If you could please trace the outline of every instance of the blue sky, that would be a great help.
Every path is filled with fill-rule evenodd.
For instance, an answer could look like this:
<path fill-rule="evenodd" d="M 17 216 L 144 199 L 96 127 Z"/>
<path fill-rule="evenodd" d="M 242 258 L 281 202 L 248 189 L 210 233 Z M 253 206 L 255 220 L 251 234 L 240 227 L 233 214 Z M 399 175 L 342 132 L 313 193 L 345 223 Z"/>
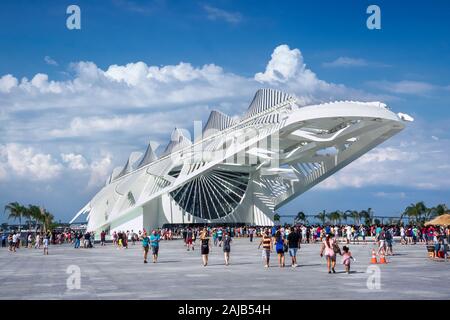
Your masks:
<path fill-rule="evenodd" d="M 96 193 L 112 168 L 123 164 L 130 152 L 144 149 L 149 139 L 164 145 L 169 138 L 171 129 L 175 126 L 191 129 L 193 120 L 205 120 L 213 107 L 233 115 L 241 115 L 257 87 L 277 87 L 313 101 L 344 99 L 385 101 L 394 111 L 408 113 L 417 120 L 404 131 L 334 177 L 311 190 L 281 209 L 281 213 L 295 213 L 300 210 L 313 214 L 321 210 L 374 208 L 378 215 L 397 215 L 408 203 L 423 200 L 428 204 L 450 203 L 450 159 L 448 154 L 450 117 L 450 26 L 448 1 L 173 1 L 106 0 L 102 1 L 7 1 L 1 3 L 0 22 L 0 205 L 13 201 L 43 205 L 65 222 Z M 282 81 L 266 78 L 265 82 L 255 81 L 255 74 L 267 72 L 268 61 L 278 63 L 288 56 L 298 64 L 288 66 L 292 72 Z M 66 25 L 66 7 L 76 3 L 81 9 L 81 30 L 67 30 Z M 372 3 L 381 7 L 381 30 L 368 30 L 366 9 Z M 301 77 L 312 74 L 308 81 Z"/>

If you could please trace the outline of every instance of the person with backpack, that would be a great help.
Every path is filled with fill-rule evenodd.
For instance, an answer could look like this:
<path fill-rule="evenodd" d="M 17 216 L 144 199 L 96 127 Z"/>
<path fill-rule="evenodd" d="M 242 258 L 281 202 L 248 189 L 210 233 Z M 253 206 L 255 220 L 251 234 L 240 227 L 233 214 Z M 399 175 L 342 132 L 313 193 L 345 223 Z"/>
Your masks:
<path fill-rule="evenodd" d="M 149 239 L 152 248 L 153 262 L 154 263 L 158 262 L 157 261 L 159 249 L 159 244 L 161 237 L 160 239 L 160 234 L 155 231 L 157 230 L 153 230 L 151 235 Z"/>

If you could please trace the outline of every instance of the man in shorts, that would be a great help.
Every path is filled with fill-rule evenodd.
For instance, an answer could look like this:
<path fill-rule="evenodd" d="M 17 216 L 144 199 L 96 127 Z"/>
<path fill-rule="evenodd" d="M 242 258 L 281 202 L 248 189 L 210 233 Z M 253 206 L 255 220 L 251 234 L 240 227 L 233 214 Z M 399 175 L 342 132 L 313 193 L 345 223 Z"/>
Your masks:
<path fill-rule="evenodd" d="M 149 248 L 149 242 L 150 240 L 145 231 L 142 235 L 142 243 L 144 254 L 144 263 L 147 263 L 147 259 Z"/>
<path fill-rule="evenodd" d="M 301 237 L 297 228 L 293 228 L 295 229 L 290 231 L 287 238 L 289 254 L 292 260 L 292 266 L 293 268 L 297 267 L 297 261 L 296 256 L 298 248 L 300 247 Z"/>
<path fill-rule="evenodd" d="M 160 235 L 160 234 L 155 231 L 157 230 L 153 230 L 151 235 L 150 238 L 150 243 L 152 250 L 153 259 L 153 263 L 156 263 L 157 261 L 159 249 Z"/>
<path fill-rule="evenodd" d="M 272 240 L 269 229 L 266 229 L 266 231 L 264 233 L 260 243 L 258 247 L 258 250 L 261 246 L 262 244 L 263 248 L 263 256 L 265 263 L 265 267 L 268 268 L 269 266 L 270 258 L 270 254 L 272 251 Z"/>

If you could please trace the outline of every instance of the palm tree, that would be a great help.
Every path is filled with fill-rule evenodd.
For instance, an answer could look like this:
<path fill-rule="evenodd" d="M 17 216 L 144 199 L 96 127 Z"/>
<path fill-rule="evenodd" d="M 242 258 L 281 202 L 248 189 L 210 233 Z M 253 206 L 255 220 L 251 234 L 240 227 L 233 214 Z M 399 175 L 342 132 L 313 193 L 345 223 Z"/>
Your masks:
<path fill-rule="evenodd" d="M 352 218 L 354 224 L 359 225 L 360 220 L 360 216 L 361 217 L 359 212 L 355 210 L 348 210 L 347 209 L 346 214 L 348 214 L 348 216 Z"/>
<path fill-rule="evenodd" d="M 281 217 L 280 216 L 278 213 L 275 213 L 274 215 L 274 219 L 273 217 L 274 221 L 279 222 Z"/>
<path fill-rule="evenodd" d="M 35 234 L 37 231 L 38 223 L 42 223 L 43 221 L 43 216 L 41 210 L 42 209 L 35 205 L 29 205 L 27 211 L 28 209 L 30 219 L 34 220 L 35 228 Z"/>
<path fill-rule="evenodd" d="M 348 218 L 351 217 L 351 212 L 352 214 L 353 210 L 346 210 L 346 211 L 342 213 L 342 219 L 347 222 Z"/>
<path fill-rule="evenodd" d="M 325 223 L 327 216 L 326 212 L 324 209 L 323 211 L 314 216 L 317 219 L 323 223 L 321 224 L 325 224 Z"/>
<path fill-rule="evenodd" d="M 367 225 L 371 225 L 373 221 L 373 216 L 374 214 L 372 208 L 367 208 L 369 209 L 360 211 L 359 216 L 360 214 L 360 218 L 364 218 L 364 224 Z"/>
<path fill-rule="evenodd" d="M 301 211 L 297 213 L 297 215 L 294 220 L 295 223 L 300 222 L 306 223 L 305 222 L 307 221 L 306 216 L 307 215 L 303 212 Z"/>
<path fill-rule="evenodd" d="M 341 220 L 345 217 L 345 213 L 339 210 L 337 210 L 336 213 L 336 220 L 338 221 L 335 221 L 339 224 L 341 224 Z"/>
<path fill-rule="evenodd" d="M 30 209 L 24 206 L 23 209 L 22 217 L 25 218 L 25 224 L 28 224 L 28 232 L 31 228 L 31 214 L 29 210 Z"/>
<path fill-rule="evenodd" d="M 8 212 L 8 219 L 15 219 L 13 220 L 19 219 L 19 232 L 21 228 L 21 221 L 25 211 L 26 211 L 26 208 L 18 203 L 19 202 L 12 202 L 6 205 L 5 206 L 4 211 L 5 213 Z"/>
<path fill-rule="evenodd" d="M 339 220 L 340 222 L 341 216 L 340 211 L 333 211 L 328 214 L 327 217 L 330 221 L 334 225 L 338 223 Z"/>
<path fill-rule="evenodd" d="M 52 228 L 50 227 L 52 226 L 54 222 L 53 223 L 54 216 L 50 213 L 44 209 L 41 209 L 43 218 L 42 217 L 42 221 L 44 226 L 44 233 L 45 233 Z M 275 216 L 274 219 L 275 221 Z"/>
<path fill-rule="evenodd" d="M 406 215 L 411 221 L 412 217 L 417 223 L 421 218 L 422 216 L 426 214 L 427 210 L 428 210 L 423 201 L 419 202 L 415 203 L 417 204 L 411 204 L 407 207 L 405 208 L 404 215 Z"/>
<path fill-rule="evenodd" d="M 438 204 L 435 208 L 435 214 L 438 216 L 442 215 L 449 211 L 448 207 L 444 204 Z"/>

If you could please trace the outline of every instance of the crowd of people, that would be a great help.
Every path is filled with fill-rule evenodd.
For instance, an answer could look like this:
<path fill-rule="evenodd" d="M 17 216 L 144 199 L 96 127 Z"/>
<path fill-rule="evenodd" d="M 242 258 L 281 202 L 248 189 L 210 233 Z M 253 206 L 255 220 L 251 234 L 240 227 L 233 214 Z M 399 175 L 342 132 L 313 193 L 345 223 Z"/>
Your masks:
<path fill-rule="evenodd" d="M 336 255 L 342 256 L 346 271 L 350 272 L 350 264 L 354 259 L 349 249 L 349 244 L 367 244 L 368 237 L 374 240 L 377 245 L 377 254 L 393 255 L 393 247 L 394 237 L 398 237 L 401 245 L 413 245 L 421 242 L 434 247 L 433 257 L 437 258 L 447 254 L 450 237 L 450 228 L 435 226 L 420 227 L 412 225 L 408 226 L 391 225 L 387 226 L 343 225 L 315 225 L 309 226 L 300 224 L 293 226 L 264 227 L 256 226 L 194 226 L 156 229 L 147 234 L 146 230 L 113 231 L 109 238 L 117 249 L 127 249 L 130 243 L 134 245 L 138 242 L 142 243 L 144 254 L 144 263 L 147 263 L 148 252 L 152 249 L 152 262 L 157 263 L 160 240 L 182 239 L 187 251 L 194 251 L 197 238 L 199 242 L 203 265 L 207 267 L 209 251 L 212 246 L 221 247 L 224 254 L 225 265 L 229 266 L 232 239 L 244 237 L 253 242 L 255 238 L 260 238 L 259 248 L 263 247 L 262 254 L 265 267 L 269 267 L 270 253 L 276 251 L 279 267 L 285 267 L 285 253 L 289 253 L 292 267 L 297 267 L 297 252 L 302 244 L 321 243 L 320 255 L 326 257 L 329 273 L 335 272 Z M 44 254 L 48 254 L 48 245 L 70 243 L 76 248 L 93 248 L 96 240 L 95 232 L 85 232 L 68 229 L 64 230 L 44 233 L 38 232 L 11 232 L 2 234 L 2 248 L 7 246 L 10 251 L 14 252 L 22 245 L 29 248 L 44 249 Z M 107 242 L 107 233 L 104 229 L 99 236 L 100 246 L 105 246 Z M 340 249 L 339 243 L 346 244 Z"/>
<path fill-rule="evenodd" d="M 48 249 L 50 244 L 56 245 L 69 244 L 74 244 L 74 248 L 80 248 L 82 243 L 83 248 L 94 248 L 94 242 L 95 232 L 84 232 L 67 229 L 62 231 L 43 232 L 37 231 L 33 232 L 31 231 L 21 232 L 15 230 L 7 233 L 2 231 L 1 238 L 2 247 L 8 247 L 9 251 L 14 252 L 21 247 L 39 249 L 43 249 L 45 255 L 48 255 Z"/>

